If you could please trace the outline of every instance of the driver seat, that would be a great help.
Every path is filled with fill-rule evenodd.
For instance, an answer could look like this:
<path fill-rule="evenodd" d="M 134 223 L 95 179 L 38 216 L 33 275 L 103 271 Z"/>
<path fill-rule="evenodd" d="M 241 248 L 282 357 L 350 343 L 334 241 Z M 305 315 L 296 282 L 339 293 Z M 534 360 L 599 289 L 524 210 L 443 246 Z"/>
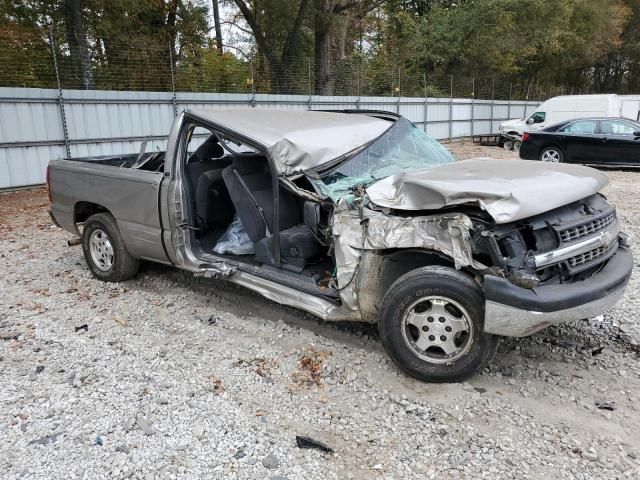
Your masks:
<path fill-rule="evenodd" d="M 275 265 L 274 242 L 272 235 L 274 228 L 274 197 L 272 177 L 264 157 L 243 157 L 234 157 L 231 165 L 222 171 L 222 176 L 237 213 L 254 245 L 256 260 L 269 265 Z M 279 197 L 280 252 L 283 268 L 298 272 L 302 271 L 308 259 L 318 254 L 320 246 L 308 226 L 303 223 L 302 210 L 295 196 L 280 186 Z"/>

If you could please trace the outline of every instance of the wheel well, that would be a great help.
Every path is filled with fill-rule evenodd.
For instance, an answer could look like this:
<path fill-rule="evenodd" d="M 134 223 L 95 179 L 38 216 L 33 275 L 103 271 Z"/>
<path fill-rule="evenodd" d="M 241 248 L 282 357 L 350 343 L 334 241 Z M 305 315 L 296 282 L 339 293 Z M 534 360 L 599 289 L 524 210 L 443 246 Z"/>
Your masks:
<path fill-rule="evenodd" d="M 454 269 L 455 265 L 453 260 L 445 254 L 434 250 L 412 249 L 404 249 L 400 250 L 392 249 L 377 252 L 368 262 L 364 276 L 368 279 L 363 282 L 368 287 L 360 289 L 359 296 L 360 312 L 363 320 L 373 323 L 377 321 L 378 310 L 386 293 L 394 282 L 402 276 L 418 268 L 429 266 L 442 266 Z M 472 270 L 465 269 L 461 271 L 473 279 L 476 275 Z"/>
<path fill-rule="evenodd" d="M 548 144 L 540 149 L 540 152 L 542 152 L 546 150 L 551 148 L 556 149 L 562 152 L 563 152 L 563 148 L 556 144 Z"/>
<path fill-rule="evenodd" d="M 403 275 L 417 268 L 434 265 L 446 266 L 456 268 L 453 260 L 441 253 L 435 251 L 419 250 L 397 250 L 387 252 L 382 266 L 381 277 L 381 282 L 379 286 L 379 292 L 383 295 L 395 281 Z"/>
<path fill-rule="evenodd" d="M 98 204 L 90 202 L 86 202 L 82 201 L 75 204 L 74 211 L 74 222 L 76 224 L 85 222 L 89 217 L 95 214 L 105 212 L 109 213 L 108 209 Z"/>

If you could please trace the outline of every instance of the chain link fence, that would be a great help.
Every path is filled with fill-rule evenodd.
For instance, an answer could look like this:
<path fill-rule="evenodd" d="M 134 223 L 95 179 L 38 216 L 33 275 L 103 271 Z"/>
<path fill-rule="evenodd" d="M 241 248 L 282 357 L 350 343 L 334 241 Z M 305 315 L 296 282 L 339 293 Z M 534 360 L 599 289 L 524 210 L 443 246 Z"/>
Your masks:
<path fill-rule="evenodd" d="M 0 86 L 15 87 L 137 91 L 157 91 L 280 94 L 353 96 L 461 98 L 492 100 L 519 100 L 540 101 L 562 94 L 579 94 L 591 92 L 562 87 L 548 88 L 491 77 L 436 74 L 416 71 L 403 66 L 389 66 L 374 58 L 365 58 L 356 54 L 342 58 L 337 53 L 330 67 L 331 74 L 321 85 L 316 76 L 316 67 L 313 57 L 291 57 L 269 61 L 260 54 L 243 55 L 221 54 L 213 48 L 192 52 L 181 51 L 170 44 L 100 39 L 100 48 L 94 45 L 91 58 L 83 59 L 71 56 L 74 50 L 62 41 L 58 42 L 52 33 L 47 37 L 31 32 L 32 38 L 8 39 L 0 39 L 0 61 L 3 67 L 0 73 Z"/>

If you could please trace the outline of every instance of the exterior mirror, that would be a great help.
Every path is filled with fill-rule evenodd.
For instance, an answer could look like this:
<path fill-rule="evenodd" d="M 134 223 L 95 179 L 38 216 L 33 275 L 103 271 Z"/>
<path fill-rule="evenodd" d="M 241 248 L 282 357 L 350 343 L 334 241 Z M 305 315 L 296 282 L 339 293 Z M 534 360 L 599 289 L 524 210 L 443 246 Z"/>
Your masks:
<path fill-rule="evenodd" d="M 634 137 L 640 137 L 640 131 L 634 131 L 633 133 Z"/>
<path fill-rule="evenodd" d="M 542 123 L 545 121 L 546 117 L 546 112 L 534 112 L 529 118 L 526 123 L 529 125 Z"/>

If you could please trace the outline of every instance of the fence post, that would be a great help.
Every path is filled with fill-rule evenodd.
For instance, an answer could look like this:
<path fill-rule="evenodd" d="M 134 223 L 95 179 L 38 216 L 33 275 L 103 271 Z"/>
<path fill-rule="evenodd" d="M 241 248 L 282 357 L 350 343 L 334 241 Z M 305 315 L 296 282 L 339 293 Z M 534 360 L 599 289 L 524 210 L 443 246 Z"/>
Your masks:
<path fill-rule="evenodd" d="M 402 93 L 401 86 L 401 72 L 399 68 L 398 73 L 398 97 L 396 103 L 396 113 L 400 114 L 400 101 Z"/>
<path fill-rule="evenodd" d="M 308 110 L 312 110 L 312 96 L 311 75 L 311 60 L 308 56 L 307 58 L 308 68 L 308 100 L 307 102 Z"/>
<path fill-rule="evenodd" d="M 472 89 L 471 110 L 471 137 L 475 136 L 474 135 L 475 113 L 475 77 L 472 77 Z"/>
<path fill-rule="evenodd" d="M 361 88 L 360 84 L 361 80 L 361 64 L 358 64 L 357 77 L 357 96 L 355 106 L 356 104 L 356 109 L 358 110 L 360 109 L 361 97 Z"/>
<path fill-rule="evenodd" d="M 426 134 L 427 129 L 428 115 L 428 95 L 427 80 L 426 73 L 423 74 L 424 84 L 424 92 L 425 96 L 424 105 L 423 119 L 424 121 L 423 126 L 423 130 Z"/>
<path fill-rule="evenodd" d="M 250 100 L 250 106 L 255 109 L 256 103 L 256 95 L 255 84 L 254 71 L 253 64 L 253 60 L 252 58 L 250 62 L 251 76 L 251 80 L 252 96 Z"/>
<path fill-rule="evenodd" d="M 508 111 L 507 115 L 508 119 L 511 119 L 511 110 L 512 92 L 512 83 L 510 83 L 509 98 L 508 107 Z"/>
<path fill-rule="evenodd" d="M 491 120 L 490 133 L 493 133 L 494 119 L 494 113 L 495 93 L 495 79 L 492 79 L 492 85 L 491 106 L 491 111 L 490 109 Z"/>
<path fill-rule="evenodd" d="M 173 46 L 169 45 L 170 69 L 171 78 L 172 98 L 172 103 L 174 111 L 174 117 L 177 117 L 178 113 L 177 106 L 177 101 L 175 83 L 174 69 L 173 64 L 174 63 L 173 56 L 172 47 Z"/>
<path fill-rule="evenodd" d="M 450 91 L 449 108 L 449 112 L 448 135 L 448 139 L 450 140 L 452 139 L 453 127 L 453 75 L 450 75 Z"/>
<path fill-rule="evenodd" d="M 53 29 L 50 33 L 50 41 L 52 52 L 57 85 L 58 89 L 58 103 L 60 112 L 61 122 L 62 125 L 66 158 L 71 158 L 70 147 L 64 102 L 63 93 L 59 72 L 57 60 L 55 38 L 54 38 Z"/>

